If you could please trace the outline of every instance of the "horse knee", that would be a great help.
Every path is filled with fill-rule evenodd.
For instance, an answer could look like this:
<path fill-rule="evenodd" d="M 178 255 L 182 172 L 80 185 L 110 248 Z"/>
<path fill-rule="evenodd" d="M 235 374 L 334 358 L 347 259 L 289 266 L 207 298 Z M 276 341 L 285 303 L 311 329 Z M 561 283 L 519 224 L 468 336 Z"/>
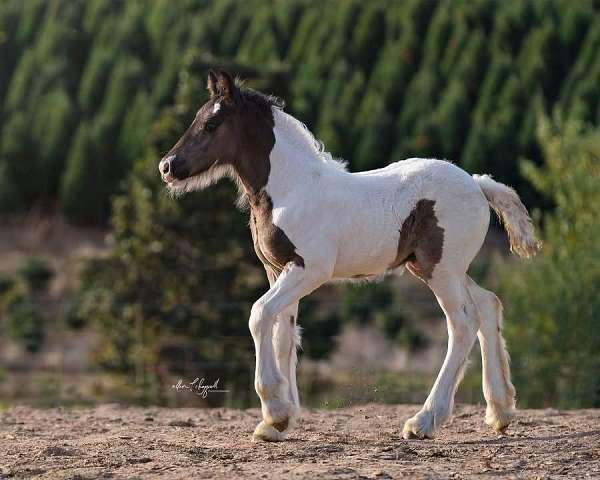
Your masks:
<path fill-rule="evenodd" d="M 260 299 L 254 303 L 252 307 L 249 322 L 249 328 L 251 333 L 254 338 L 260 335 L 262 326 L 265 320 L 273 316 L 269 304 L 261 299 Z"/>
<path fill-rule="evenodd" d="M 252 336 L 255 337 L 259 335 L 259 331 L 260 323 L 262 315 L 262 307 L 259 306 L 257 302 L 252 305 L 249 321 L 249 328 Z"/>

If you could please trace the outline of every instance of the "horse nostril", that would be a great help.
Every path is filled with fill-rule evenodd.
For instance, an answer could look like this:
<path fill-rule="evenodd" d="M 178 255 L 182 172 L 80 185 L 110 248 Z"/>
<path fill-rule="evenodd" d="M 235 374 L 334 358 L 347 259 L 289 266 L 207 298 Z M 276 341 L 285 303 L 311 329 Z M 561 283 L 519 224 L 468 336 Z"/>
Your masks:
<path fill-rule="evenodd" d="M 171 161 L 167 160 L 163 162 L 162 169 L 162 173 L 164 174 L 168 174 L 170 169 L 170 162 Z"/>

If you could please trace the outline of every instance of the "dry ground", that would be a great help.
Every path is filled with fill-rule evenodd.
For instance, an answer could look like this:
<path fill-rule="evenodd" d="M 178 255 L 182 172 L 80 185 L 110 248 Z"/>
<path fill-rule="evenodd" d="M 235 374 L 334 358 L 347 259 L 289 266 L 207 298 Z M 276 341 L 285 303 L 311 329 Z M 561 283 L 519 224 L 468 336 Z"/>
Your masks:
<path fill-rule="evenodd" d="M 505 436 L 498 436 L 483 424 L 483 407 L 457 406 L 453 423 L 442 429 L 437 440 L 403 440 L 400 434 L 403 421 L 417 410 L 415 406 L 369 405 L 329 411 L 305 411 L 301 424 L 287 442 L 275 444 L 253 443 L 249 436 L 259 417 L 259 410 L 148 409 L 108 405 L 90 409 L 50 410 L 16 407 L 0 413 L 0 478 L 46 478 L 50 479 L 129 478 L 268 478 L 386 479 L 391 478 L 600 478 L 600 410 L 563 411 L 551 410 L 523 410 Z"/>

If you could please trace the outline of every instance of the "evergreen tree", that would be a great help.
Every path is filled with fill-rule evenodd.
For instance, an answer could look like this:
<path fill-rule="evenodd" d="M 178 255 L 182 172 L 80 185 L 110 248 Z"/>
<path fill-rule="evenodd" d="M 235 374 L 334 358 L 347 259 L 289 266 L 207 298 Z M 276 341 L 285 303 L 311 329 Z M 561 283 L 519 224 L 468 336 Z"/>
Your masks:
<path fill-rule="evenodd" d="M 351 160 L 353 169 L 371 169 L 408 156 L 441 156 L 453 159 L 470 171 L 487 171 L 520 188 L 527 188 L 515 166 L 520 155 L 541 159 L 534 135 L 539 108 L 563 110 L 567 116 L 597 124 L 600 113 L 597 84 L 599 79 L 600 11 L 595 0 L 512 0 L 507 2 L 435 0 L 319 2 L 315 0 L 296 0 L 266 4 L 260 1 L 213 0 L 151 1 L 72 0 L 32 1 L 6 0 L 0 3 L 0 138 L 8 141 L 8 148 L 0 144 L 0 160 L 25 206 L 36 200 L 36 193 L 47 197 L 58 196 L 63 164 L 74 138 L 68 135 L 80 121 L 94 126 L 102 153 L 116 164 L 105 195 L 111 194 L 131 167 L 132 157 L 142 151 L 150 114 L 173 102 L 177 83 L 187 67 L 186 60 L 193 57 L 213 67 L 244 63 L 239 73 L 254 76 L 259 69 L 278 70 L 277 91 L 285 94 L 288 110 L 324 139 L 329 149 Z M 23 166 L 13 166 L 7 151 L 27 160 Z M 140 92 L 148 94 L 149 107 L 141 108 Z M 23 172 L 44 172 L 33 182 Z M 53 122 L 49 135 L 45 136 L 43 122 Z M 51 112 L 50 101 L 56 101 L 56 112 Z M 140 131 L 132 132 L 133 123 L 140 125 Z"/>
<path fill-rule="evenodd" d="M 241 41 L 237 54 L 238 59 L 243 62 L 258 62 L 265 64 L 276 61 L 280 59 L 280 53 L 278 50 L 275 20 L 271 12 L 263 9 L 256 13 L 253 18 Z"/>
<path fill-rule="evenodd" d="M 180 29 L 174 29 L 172 38 L 170 37 L 163 48 L 163 56 L 162 67 L 159 73 L 154 79 L 154 84 L 152 94 L 152 101 L 157 104 L 162 104 L 168 100 L 172 95 L 176 85 L 178 75 L 182 67 L 183 59 L 180 50 L 181 38 L 184 32 Z"/>
<path fill-rule="evenodd" d="M 480 31 L 472 35 L 462 50 L 462 55 L 455 65 L 447 87 L 441 96 L 438 106 L 432 115 L 432 121 L 440 143 L 441 155 L 445 158 L 459 158 L 470 127 L 471 114 L 473 105 L 476 100 L 481 79 L 485 45 L 484 34 Z"/>
<path fill-rule="evenodd" d="M 495 55 L 485 75 L 475 107 L 473 111 L 471 126 L 467 135 L 467 139 L 461 157 L 461 165 L 471 172 L 483 172 L 490 171 L 491 163 L 485 150 L 490 138 L 489 122 L 497 107 L 498 98 L 497 93 L 508 77 L 512 66 L 511 58 L 507 55 Z"/>
<path fill-rule="evenodd" d="M 115 56 L 111 50 L 100 44 L 93 50 L 83 72 L 79 86 L 78 97 L 78 103 L 80 108 L 87 114 L 91 114 L 97 111 L 101 104 L 110 73 L 114 64 Z"/>
<path fill-rule="evenodd" d="M 14 182 L 13 189 L 17 192 L 19 203 L 23 202 L 23 206 L 35 199 L 41 185 L 46 179 L 37 176 L 37 164 L 36 147 L 31 143 L 28 121 L 29 116 L 24 111 L 14 113 L 3 127 L 0 142 L 1 149 L 0 162 L 4 164 L 4 178 Z M 6 205 L 11 204 L 7 201 Z"/>
<path fill-rule="evenodd" d="M 111 73 L 106 89 L 102 105 L 95 120 L 100 129 L 99 133 L 104 136 L 114 137 L 118 133 L 123 117 L 129 108 L 131 100 L 136 92 L 143 86 L 144 78 L 144 71 L 143 64 L 138 58 L 127 55 L 123 55 L 117 61 Z"/>
<path fill-rule="evenodd" d="M 18 26 L 15 33 L 16 37 L 16 42 L 21 46 L 32 42 L 38 32 L 48 4 L 42 0 L 31 0 L 33 1 L 23 2 L 19 10 L 19 22 L 15 22 Z M 5 2 L 4 7 L 5 8 L 12 3 L 10 2 Z M 13 5 L 18 2 L 12 2 Z"/>
<path fill-rule="evenodd" d="M 140 91 L 136 95 L 124 118 L 122 126 L 119 133 L 118 143 L 116 153 L 117 157 L 122 159 L 125 166 L 124 173 L 143 152 L 144 147 L 147 143 L 147 139 L 151 126 L 154 122 L 157 111 L 148 93 L 144 91 Z"/>
<path fill-rule="evenodd" d="M 594 63 L 597 63 L 597 53 L 600 48 L 600 15 L 596 14 L 592 23 L 584 40 L 580 51 L 562 89 L 559 104 L 561 109 L 567 112 L 572 117 L 580 116 L 585 116 L 585 106 L 576 98 L 582 94 L 582 84 L 590 77 L 592 84 L 595 80 L 594 75 L 589 74 L 594 71 Z"/>
<path fill-rule="evenodd" d="M 18 55 L 23 47 L 21 43 L 17 41 L 17 30 L 19 23 L 19 6 L 17 1 L 13 0 L 0 3 L 0 57 L 2 60 L 2 67 L 0 70 L 0 106 L 2 105 L 12 74 L 18 59 Z M 0 108 L 0 116 L 2 112 Z"/>
<path fill-rule="evenodd" d="M 67 160 L 61 183 L 60 194 L 61 208 L 72 219 L 86 222 L 104 220 L 108 212 L 107 194 L 111 189 L 108 183 L 110 164 L 110 158 L 103 158 L 101 154 L 101 144 L 96 134 L 97 128 L 85 121 L 79 127 L 73 141 Z"/>
<path fill-rule="evenodd" d="M 103 26 L 110 16 L 117 15 L 120 13 L 119 4 L 118 6 L 111 0 L 87 0 L 85 4 L 83 15 L 83 26 L 86 33 L 91 37 L 95 37 L 100 31 Z"/>
<path fill-rule="evenodd" d="M 4 108 L 5 114 L 14 112 L 26 106 L 29 92 L 35 79 L 36 59 L 34 50 L 29 48 L 24 51 L 18 63 L 10 81 L 5 101 Z"/>
<path fill-rule="evenodd" d="M 386 36 L 385 8 L 383 4 L 377 1 L 373 1 L 366 4 L 359 15 L 355 26 L 352 33 L 351 45 L 354 61 L 362 67 L 364 71 L 370 72 L 378 53 L 383 46 Z"/>
<path fill-rule="evenodd" d="M 221 55 L 230 56 L 234 56 L 237 52 L 241 42 L 252 21 L 252 14 L 247 8 L 236 8 L 232 10 L 228 19 L 224 24 L 222 29 L 209 30 L 211 34 L 211 44 L 216 45 L 218 50 Z M 227 7 L 231 7 L 231 2 L 223 2 Z M 206 46 L 195 43 L 200 49 Z"/>
<path fill-rule="evenodd" d="M 75 112 L 70 98 L 64 88 L 59 87 L 45 94 L 37 103 L 34 122 L 31 126 L 31 137 L 37 147 L 37 167 L 36 174 L 44 179 L 39 192 L 48 196 L 57 191 L 59 179 L 57 173 L 63 170 L 76 118 Z"/>
<path fill-rule="evenodd" d="M 524 405 L 558 405 L 566 407 L 600 406 L 600 358 L 597 354 L 600 348 L 600 336 L 597 326 L 600 310 L 597 293 L 600 283 L 600 269 L 596 267 L 600 244 L 596 240 L 600 232 L 597 219 L 600 214 L 600 136 L 598 131 L 583 129 L 580 123 L 544 119 L 539 124 L 538 135 L 544 155 L 544 164 L 538 168 L 531 161 L 524 165 L 524 173 L 540 191 L 549 196 L 556 205 L 555 211 L 545 216 L 542 233 L 545 246 L 532 265 L 507 264 L 501 268 L 501 293 L 510 298 L 506 311 L 507 340 L 510 345 L 513 368 L 513 379 L 520 394 L 520 402 Z"/>
<path fill-rule="evenodd" d="M 22 199 L 15 180 L 11 174 L 11 171 L 9 167 L 4 161 L 0 160 L 0 214 L 14 214 L 20 212 L 23 207 L 24 207 Z"/>

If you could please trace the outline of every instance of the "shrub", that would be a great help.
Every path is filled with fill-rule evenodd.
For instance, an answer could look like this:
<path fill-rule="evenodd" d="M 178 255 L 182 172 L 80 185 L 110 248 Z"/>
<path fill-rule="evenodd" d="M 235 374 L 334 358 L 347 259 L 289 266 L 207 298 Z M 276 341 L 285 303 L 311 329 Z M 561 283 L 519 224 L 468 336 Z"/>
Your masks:
<path fill-rule="evenodd" d="M 3 302 L 3 315 L 6 322 L 7 332 L 9 337 L 23 344 L 27 351 L 32 352 L 36 352 L 40 349 L 43 339 L 43 324 L 41 316 L 39 315 L 31 298 L 24 288 L 16 287 L 4 295 Z"/>
<path fill-rule="evenodd" d="M 578 124 L 542 119 L 538 135 L 545 159 L 544 164 L 538 167 L 529 162 L 524 164 L 523 172 L 536 188 L 552 199 L 556 206 L 555 210 L 544 217 L 542 235 L 545 244 L 543 250 L 533 262 L 525 264 L 510 263 L 500 269 L 500 291 L 506 301 L 507 337 L 513 360 L 514 377 L 521 403 L 525 406 L 549 404 L 569 407 L 600 406 L 600 330 L 598 322 L 600 318 L 600 270 L 598 260 L 600 256 L 600 160 L 600 131 L 587 131 Z"/>
<path fill-rule="evenodd" d="M 0 273 L 0 296 L 1 296 L 13 288 L 14 284 L 15 284 L 14 279 L 3 273 Z"/>
<path fill-rule="evenodd" d="M 27 257 L 19 269 L 19 274 L 32 289 L 39 290 L 46 288 L 49 281 L 54 273 L 52 269 L 48 264 L 47 261 L 42 258 L 34 256 Z"/>
<path fill-rule="evenodd" d="M 87 325 L 85 314 L 82 311 L 81 297 L 77 295 L 73 295 L 66 303 L 63 309 L 63 320 L 67 326 L 73 329 L 80 329 Z"/>

